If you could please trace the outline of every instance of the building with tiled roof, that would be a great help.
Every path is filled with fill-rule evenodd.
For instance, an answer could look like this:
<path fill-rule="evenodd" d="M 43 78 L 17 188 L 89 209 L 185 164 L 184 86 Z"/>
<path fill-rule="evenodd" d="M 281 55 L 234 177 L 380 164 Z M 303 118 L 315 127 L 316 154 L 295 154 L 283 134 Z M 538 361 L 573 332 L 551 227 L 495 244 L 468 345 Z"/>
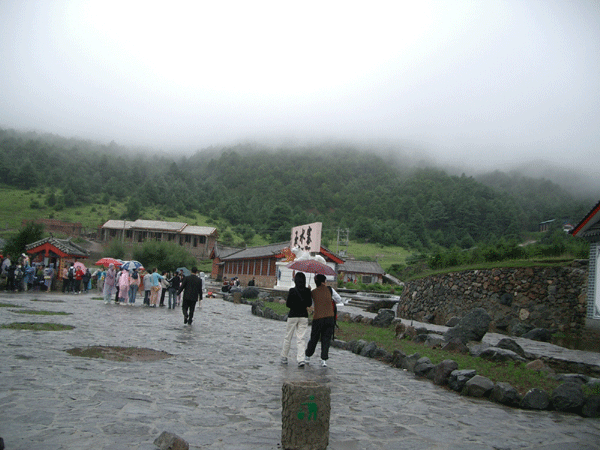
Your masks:
<path fill-rule="evenodd" d="M 109 242 L 114 239 L 120 240 L 126 245 L 131 246 L 151 240 L 173 242 L 187 249 L 195 257 L 199 259 L 207 259 L 218 237 L 217 229 L 213 227 L 189 225 L 183 222 L 171 222 L 139 219 L 135 221 L 117 220 L 109 220 L 99 230 L 99 237 L 102 242 Z"/>
<path fill-rule="evenodd" d="M 338 270 L 343 276 L 343 282 L 352 282 L 354 283 L 359 282 L 366 284 L 382 283 L 385 272 L 378 262 L 365 261 L 347 260 L 344 263 L 338 266 Z"/>
<path fill-rule="evenodd" d="M 210 258 L 212 261 L 212 265 L 211 278 L 212 278 L 220 282 L 223 278 L 223 272 L 225 263 L 224 263 L 223 259 L 244 249 L 240 247 L 229 247 L 221 245 L 216 241 L 213 248 L 211 251 Z"/>
<path fill-rule="evenodd" d="M 600 329 L 600 202 L 598 202 L 590 211 L 571 231 L 572 236 L 584 238 L 590 243 L 588 270 L 587 305 L 586 322 L 586 327 L 591 328 Z"/>
<path fill-rule="evenodd" d="M 26 245 L 26 251 L 30 256 L 31 263 L 40 263 L 46 266 L 51 265 L 56 270 L 58 275 L 63 267 L 68 267 L 70 263 L 75 262 L 81 259 L 86 259 L 89 254 L 87 250 L 68 239 L 60 239 L 52 237 L 48 237 Z"/>

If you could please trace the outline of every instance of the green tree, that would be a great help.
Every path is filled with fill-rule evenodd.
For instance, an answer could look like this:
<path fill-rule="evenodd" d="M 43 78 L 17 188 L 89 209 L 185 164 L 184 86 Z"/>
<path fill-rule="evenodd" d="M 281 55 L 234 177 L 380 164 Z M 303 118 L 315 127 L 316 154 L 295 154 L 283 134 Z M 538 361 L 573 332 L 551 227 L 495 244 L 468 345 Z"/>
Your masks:
<path fill-rule="evenodd" d="M 133 250 L 133 259 L 141 262 L 149 272 L 155 267 L 160 271 L 173 271 L 178 267 L 184 266 L 190 268 L 196 264 L 196 259 L 184 248 L 176 244 L 170 242 L 148 241 Z"/>
<path fill-rule="evenodd" d="M 43 238 L 44 230 L 43 225 L 32 222 L 28 222 L 21 230 L 20 232 L 8 240 L 4 247 L 4 253 L 12 256 L 16 259 L 16 256 L 26 252 L 26 246 Z"/>

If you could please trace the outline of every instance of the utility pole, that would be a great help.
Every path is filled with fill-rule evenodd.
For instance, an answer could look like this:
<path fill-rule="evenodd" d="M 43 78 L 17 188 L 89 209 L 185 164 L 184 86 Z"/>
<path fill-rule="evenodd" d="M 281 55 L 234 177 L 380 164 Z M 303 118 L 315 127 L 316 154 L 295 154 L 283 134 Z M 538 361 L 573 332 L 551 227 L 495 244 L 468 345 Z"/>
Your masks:
<path fill-rule="evenodd" d="M 348 247 L 349 243 L 349 228 L 342 229 L 338 228 L 337 231 L 337 246 L 336 253 L 341 256 L 346 256 L 347 254 Z M 346 249 L 341 251 L 340 250 L 340 245 L 346 247 Z"/>

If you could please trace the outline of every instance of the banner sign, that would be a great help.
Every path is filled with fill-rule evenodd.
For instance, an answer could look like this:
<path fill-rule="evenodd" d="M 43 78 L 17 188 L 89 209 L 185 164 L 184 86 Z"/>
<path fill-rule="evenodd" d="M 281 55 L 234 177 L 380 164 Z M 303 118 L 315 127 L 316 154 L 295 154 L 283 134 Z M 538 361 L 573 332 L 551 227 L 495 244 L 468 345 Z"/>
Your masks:
<path fill-rule="evenodd" d="M 315 223 L 307 224 L 292 228 L 290 248 L 298 247 L 303 250 L 309 252 L 320 253 L 321 243 L 322 222 L 317 222 Z"/>

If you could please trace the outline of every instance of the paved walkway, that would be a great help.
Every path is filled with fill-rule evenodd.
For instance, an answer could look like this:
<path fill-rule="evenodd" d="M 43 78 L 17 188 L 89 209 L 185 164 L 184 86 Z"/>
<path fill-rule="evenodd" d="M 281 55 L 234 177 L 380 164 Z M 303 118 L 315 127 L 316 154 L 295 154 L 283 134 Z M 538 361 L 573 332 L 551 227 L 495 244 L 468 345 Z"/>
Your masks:
<path fill-rule="evenodd" d="M 0 329 L 0 433 L 8 450 L 101 449 L 157 450 L 152 441 L 164 430 L 174 432 L 189 442 L 192 449 L 266 450 L 280 448 L 281 424 L 281 384 L 286 380 L 316 380 L 331 385 L 330 450 L 387 449 L 453 449 L 460 450 L 527 449 L 541 450 L 598 449 L 600 445 L 600 421 L 575 415 L 510 409 L 487 401 L 466 398 L 374 360 L 332 348 L 329 368 L 280 366 L 279 354 L 285 323 L 254 317 L 248 305 L 236 305 L 217 299 L 205 299 L 193 326 L 184 326 L 180 311 L 109 305 L 92 298 L 96 295 L 29 294 L 0 294 L 0 301 L 29 309 L 70 312 L 68 316 L 23 315 L 16 312 L 24 308 L 0 307 L 0 323 L 48 321 L 76 326 L 73 331 L 39 332 Z M 161 361 L 128 363 L 73 357 L 64 351 L 70 348 L 95 345 L 135 346 L 167 351 L 175 356 Z"/>

